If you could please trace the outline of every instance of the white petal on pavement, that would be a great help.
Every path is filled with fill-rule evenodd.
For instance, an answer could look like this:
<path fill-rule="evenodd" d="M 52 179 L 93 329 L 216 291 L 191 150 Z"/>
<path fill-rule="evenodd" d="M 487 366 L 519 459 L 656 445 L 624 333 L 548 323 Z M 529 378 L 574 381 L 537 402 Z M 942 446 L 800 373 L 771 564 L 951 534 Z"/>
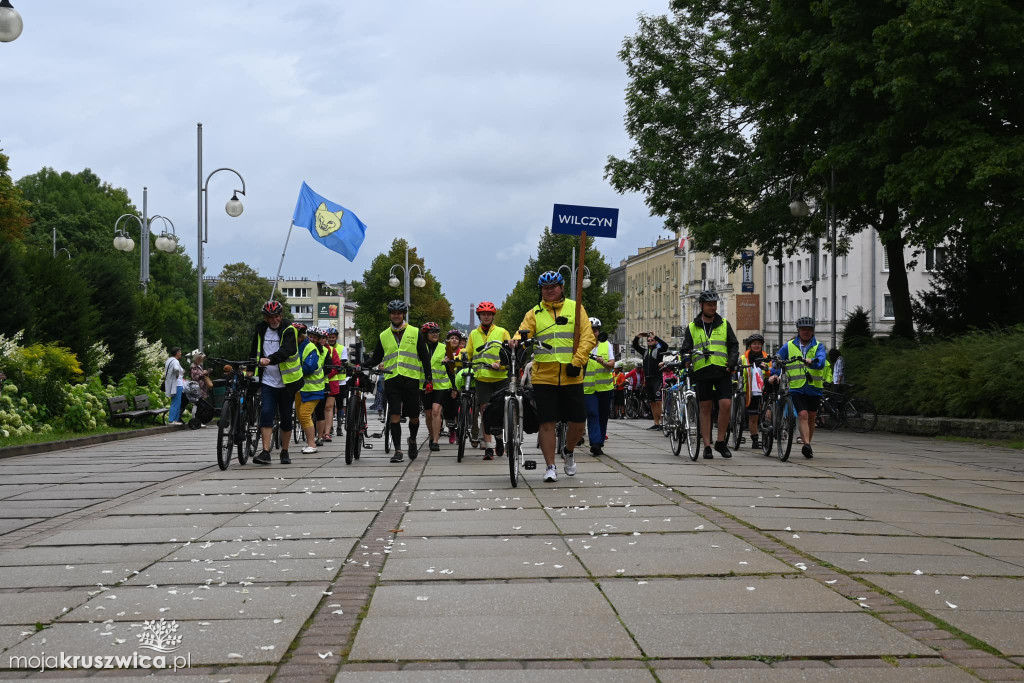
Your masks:
<path fill-rule="evenodd" d="M 945 601 L 946 605 L 952 609 L 956 609 L 958 606 L 948 601 Z"/>

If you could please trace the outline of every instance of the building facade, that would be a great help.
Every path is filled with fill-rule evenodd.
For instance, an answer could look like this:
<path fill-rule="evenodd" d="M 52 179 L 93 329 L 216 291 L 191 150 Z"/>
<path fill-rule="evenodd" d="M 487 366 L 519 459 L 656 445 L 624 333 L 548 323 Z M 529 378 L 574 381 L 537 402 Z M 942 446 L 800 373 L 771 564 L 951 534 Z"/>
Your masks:
<path fill-rule="evenodd" d="M 348 345 L 356 340 L 356 331 L 353 323 L 355 304 L 347 299 L 352 287 L 347 282 L 331 283 L 324 281 L 295 278 L 281 279 L 277 288 L 288 300 L 288 315 L 292 320 L 312 326 L 327 328 L 334 327 L 339 329 L 339 340 Z"/>
<path fill-rule="evenodd" d="M 605 292 L 620 292 L 619 317 L 619 323 L 615 329 L 611 331 L 604 330 L 609 333 L 609 342 L 614 346 L 617 358 L 621 358 L 627 342 L 626 337 L 627 320 L 626 311 L 626 260 L 622 260 L 619 266 L 611 269 L 605 285 Z"/>
<path fill-rule="evenodd" d="M 802 251 L 782 259 L 782 271 L 780 276 L 778 260 L 770 259 L 761 268 L 765 281 L 766 299 L 763 303 L 765 341 L 774 349 L 778 346 L 780 323 L 784 342 L 795 335 L 795 321 L 802 316 L 810 316 L 816 319 L 816 337 L 831 347 L 832 306 L 831 293 L 831 258 L 824 240 L 816 260 L 810 252 Z M 859 306 L 867 310 L 873 334 L 885 336 L 891 332 L 894 322 L 891 298 L 887 290 L 888 258 L 876 231 L 869 227 L 852 236 L 848 252 L 837 256 L 836 271 L 836 316 L 837 340 L 841 343 L 842 329 L 848 316 Z M 908 247 L 905 251 L 905 261 L 919 260 L 917 268 L 907 272 L 911 294 L 932 288 L 932 270 L 945 258 L 942 247 L 915 254 L 916 248 Z"/>
<path fill-rule="evenodd" d="M 684 238 L 682 250 L 683 288 L 681 295 L 682 325 L 686 325 L 700 313 L 698 298 L 702 290 L 714 290 L 719 296 L 718 313 L 731 324 L 743 350 L 745 340 L 751 335 L 762 330 L 763 320 L 761 306 L 764 296 L 764 270 L 753 249 L 743 251 L 740 267 L 730 270 L 725 258 L 706 252 L 689 249 L 690 239 Z"/>
<path fill-rule="evenodd" d="M 680 301 L 680 269 L 676 253 L 676 241 L 672 239 L 659 239 L 654 246 L 639 248 L 638 253 L 625 259 L 625 317 L 620 327 L 624 344 L 629 345 L 637 334 L 652 332 L 671 344 L 673 327 L 679 325 Z"/>

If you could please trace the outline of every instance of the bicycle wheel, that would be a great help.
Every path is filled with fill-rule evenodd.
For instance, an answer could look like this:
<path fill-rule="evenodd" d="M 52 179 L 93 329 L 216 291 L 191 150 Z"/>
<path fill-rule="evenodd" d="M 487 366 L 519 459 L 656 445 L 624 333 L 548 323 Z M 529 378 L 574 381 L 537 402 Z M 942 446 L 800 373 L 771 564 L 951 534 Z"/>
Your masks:
<path fill-rule="evenodd" d="M 758 426 L 761 443 L 762 454 L 766 457 L 771 455 L 774 438 L 774 426 L 771 409 L 773 404 L 767 397 L 763 396 L 758 416 Z"/>
<path fill-rule="evenodd" d="M 700 451 L 699 406 L 695 395 L 686 395 L 684 402 L 684 410 L 685 420 L 684 424 L 686 445 L 689 457 L 691 461 L 697 461 Z"/>
<path fill-rule="evenodd" d="M 244 433 L 244 439 L 238 450 L 238 460 L 240 465 L 245 465 L 251 457 L 258 453 L 261 448 L 261 430 L 259 426 L 261 407 L 261 396 L 257 394 L 250 399 L 246 407 L 244 417 L 239 426 Z"/>
<path fill-rule="evenodd" d="M 346 417 L 347 424 L 346 425 L 345 435 L 346 439 L 345 444 L 345 461 L 347 465 L 351 465 L 355 456 L 356 441 L 359 437 L 356 422 L 358 411 L 355 406 L 359 404 L 359 399 L 353 399 L 355 405 L 351 406 Z"/>
<path fill-rule="evenodd" d="M 865 433 L 874 429 L 877 423 L 878 416 L 874 405 L 869 398 L 861 397 L 856 397 L 851 399 L 845 404 L 843 419 L 846 425 L 852 430 L 859 433 Z"/>
<path fill-rule="evenodd" d="M 272 450 L 276 450 L 282 446 L 281 441 L 280 426 L 278 418 L 275 417 L 274 426 L 273 424 L 272 433 L 271 446 Z"/>
<path fill-rule="evenodd" d="M 387 403 L 385 399 L 384 408 L 384 425 L 383 429 L 384 435 L 384 450 L 386 454 L 391 452 L 390 416 Z"/>
<path fill-rule="evenodd" d="M 788 460 L 791 451 L 796 423 L 796 414 L 792 399 L 787 396 L 784 400 L 780 400 L 776 404 L 779 415 L 776 421 L 776 446 L 778 458 L 784 462 Z"/>
<path fill-rule="evenodd" d="M 556 439 L 555 443 L 556 449 L 556 455 L 560 455 L 564 453 L 564 449 L 566 444 L 567 432 L 567 424 L 562 421 L 556 422 Z"/>
<path fill-rule="evenodd" d="M 360 460 L 361 451 L 367 431 L 367 416 L 366 412 L 365 401 L 360 399 L 352 410 L 356 415 L 357 420 L 355 434 L 353 441 L 354 446 L 353 451 L 353 456 L 355 460 Z"/>
<path fill-rule="evenodd" d="M 471 409 L 469 403 L 468 397 L 462 396 L 460 400 L 460 405 L 458 411 L 456 431 L 457 441 L 458 446 L 457 453 L 457 462 L 461 463 L 464 457 L 469 428 L 471 417 L 470 413 Z"/>
<path fill-rule="evenodd" d="M 304 433 L 298 419 L 297 412 L 295 409 L 293 404 L 292 408 L 293 440 L 295 444 L 300 444 L 304 437 Z"/>
<path fill-rule="evenodd" d="M 232 406 L 230 402 L 225 402 L 222 408 L 220 418 L 218 422 L 217 453 L 218 466 L 222 471 L 227 469 L 232 457 L 232 452 L 233 444 L 231 424 L 232 424 Z"/>
<path fill-rule="evenodd" d="M 627 419 L 636 419 L 639 415 L 639 402 L 636 397 L 631 395 L 626 399 L 625 414 Z"/>
<path fill-rule="evenodd" d="M 506 453 L 508 457 L 511 484 L 513 488 L 518 487 L 520 472 L 519 415 L 519 403 L 514 397 L 506 399 L 505 408 L 504 430 Z"/>
<path fill-rule="evenodd" d="M 730 431 L 733 449 L 738 450 L 743 441 L 743 433 L 746 417 L 745 394 L 734 394 L 732 402 L 732 412 L 730 424 Z M 742 395 L 742 399 L 737 397 Z"/>

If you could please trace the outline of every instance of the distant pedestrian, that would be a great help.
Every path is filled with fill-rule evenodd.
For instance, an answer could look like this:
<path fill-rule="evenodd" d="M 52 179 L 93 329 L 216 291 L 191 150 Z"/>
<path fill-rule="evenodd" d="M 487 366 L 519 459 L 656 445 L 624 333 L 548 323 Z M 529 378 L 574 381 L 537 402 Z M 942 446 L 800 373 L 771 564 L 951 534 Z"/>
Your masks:
<path fill-rule="evenodd" d="M 169 424 L 176 425 L 184 424 L 180 421 L 184 386 L 184 371 L 180 363 L 180 359 L 182 354 L 181 347 L 172 347 L 169 351 L 169 356 L 165 363 L 164 380 L 164 389 L 167 396 L 173 398 L 168 416 Z"/>

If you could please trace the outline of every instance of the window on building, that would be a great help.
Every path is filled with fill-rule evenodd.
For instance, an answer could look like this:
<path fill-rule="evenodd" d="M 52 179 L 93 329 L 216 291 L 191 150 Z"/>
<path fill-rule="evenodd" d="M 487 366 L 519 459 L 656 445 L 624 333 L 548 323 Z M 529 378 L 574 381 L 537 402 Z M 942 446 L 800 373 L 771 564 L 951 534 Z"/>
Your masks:
<path fill-rule="evenodd" d="M 934 247 L 925 250 L 926 271 L 934 271 L 941 267 L 945 261 L 946 256 L 944 247 Z"/>
<path fill-rule="evenodd" d="M 892 298 L 890 294 L 884 294 L 884 310 L 883 317 L 891 319 L 895 317 Z"/>
<path fill-rule="evenodd" d="M 701 280 L 707 280 L 707 266 L 708 266 L 707 262 L 702 262 L 701 267 Z"/>
<path fill-rule="evenodd" d="M 810 257 L 805 258 L 805 267 L 806 279 L 812 279 L 813 275 L 812 270 L 812 266 Z"/>
<path fill-rule="evenodd" d="M 794 312 L 794 302 L 790 300 L 788 310 L 789 315 L 788 320 L 788 321 L 792 321 L 794 318 L 793 314 Z"/>
<path fill-rule="evenodd" d="M 313 316 L 313 309 L 312 305 L 290 305 L 291 312 L 293 317 L 298 320 L 311 320 Z"/>
<path fill-rule="evenodd" d="M 796 273 L 797 271 L 796 280 L 800 282 L 803 278 L 802 273 L 803 269 L 803 265 L 802 261 L 798 260 L 796 264 L 797 268 Z"/>
<path fill-rule="evenodd" d="M 293 298 L 308 298 L 310 289 L 308 288 L 299 288 L 292 287 L 288 288 L 281 288 L 286 297 Z"/>
<path fill-rule="evenodd" d="M 827 278 L 828 270 L 828 255 L 822 255 L 821 270 L 821 279 Z"/>
<path fill-rule="evenodd" d="M 805 315 L 809 316 L 813 316 L 813 310 L 812 301 L 809 299 L 805 299 Z"/>
<path fill-rule="evenodd" d="M 882 268 L 883 272 L 889 272 L 889 257 L 884 245 L 885 244 L 881 245 L 882 251 Z"/>
<path fill-rule="evenodd" d="M 821 301 L 821 307 L 819 317 L 824 320 L 830 320 L 830 315 L 831 313 L 828 307 L 828 297 L 823 297 Z"/>
<path fill-rule="evenodd" d="M 842 262 L 842 275 L 848 275 L 847 265 L 848 259 L 848 254 L 843 254 L 841 258 Z"/>
<path fill-rule="evenodd" d="M 803 315 L 802 310 L 802 301 L 797 301 L 796 304 L 796 314 L 797 318 L 801 317 Z"/>
<path fill-rule="evenodd" d="M 842 296 L 841 301 L 841 314 L 844 319 L 848 316 L 847 300 L 847 296 Z"/>

